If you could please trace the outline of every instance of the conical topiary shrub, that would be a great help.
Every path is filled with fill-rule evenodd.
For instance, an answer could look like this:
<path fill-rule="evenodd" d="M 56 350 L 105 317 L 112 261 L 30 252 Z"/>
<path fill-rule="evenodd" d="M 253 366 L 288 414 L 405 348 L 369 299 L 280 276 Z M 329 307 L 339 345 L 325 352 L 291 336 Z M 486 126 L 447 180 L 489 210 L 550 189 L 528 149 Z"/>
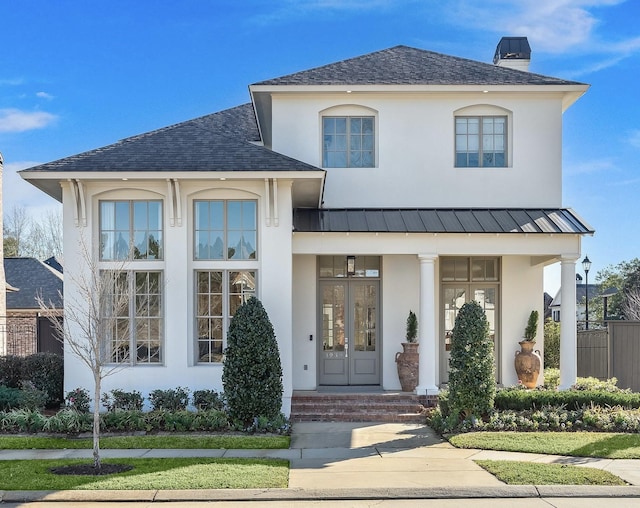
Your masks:
<path fill-rule="evenodd" d="M 272 418 L 278 415 L 281 409 L 283 389 L 282 380 L 282 371 L 278 346 L 272 325 L 262 304 L 257 298 L 253 297 L 239 307 L 231 321 L 228 332 L 222 379 L 230 417 L 246 424 L 251 423 L 255 417 L 261 416 Z"/>
<path fill-rule="evenodd" d="M 477 302 L 471 301 L 462 306 L 456 319 L 452 337 L 449 378 L 449 402 L 451 413 L 458 415 L 462 418 L 473 416 L 480 418 L 488 414 L 493 408 L 496 389 L 493 342 L 489 336 L 489 326 L 483 309 Z"/>

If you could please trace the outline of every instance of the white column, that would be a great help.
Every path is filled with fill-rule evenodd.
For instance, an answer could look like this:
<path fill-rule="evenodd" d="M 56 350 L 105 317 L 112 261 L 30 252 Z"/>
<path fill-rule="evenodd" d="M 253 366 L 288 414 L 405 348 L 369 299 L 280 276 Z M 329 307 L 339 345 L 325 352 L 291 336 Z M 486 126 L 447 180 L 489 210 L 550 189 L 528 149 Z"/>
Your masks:
<path fill-rule="evenodd" d="M 560 324 L 561 328 L 560 341 L 560 389 L 568 389 L 576 382 L 577 374 L 577 334 L 576 311 L 576 290 L 575 267 L 577 258 L 573 257 L 562 257 L 561 262 L 561 309 Z"/>
<path fill-rule="evenodd" d="M 436 330 L 437 324 L 437 311 L 435 307 L 435 293 L 436 283 L 435 268 L 436 254 L 419 254 L 420 268 L 420 299 L 418 336 L 419 340 L 419 383 L 415 390 L 417 394 L 435 395 L 439 392 L 436 381 L 436 377 L 438 357 L 437 336 Z"/>

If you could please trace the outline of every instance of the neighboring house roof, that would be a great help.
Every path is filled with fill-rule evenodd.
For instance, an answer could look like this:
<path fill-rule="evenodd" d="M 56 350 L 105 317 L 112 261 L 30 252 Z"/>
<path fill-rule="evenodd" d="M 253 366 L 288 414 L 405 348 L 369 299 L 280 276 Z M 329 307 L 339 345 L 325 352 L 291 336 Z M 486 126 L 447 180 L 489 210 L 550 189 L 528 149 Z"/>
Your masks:
<path fill-rule="evenodd" d="M 570 209 L 376 209 L 305 209 L 299 208 L 294 210 L 293 225 L 296 232 L 353 232 L 450 233 L 543 233 L 592 234 L 593 229 Z"/>
<path fill-rule="evenodd" d="M 254 143 L 260 141 L 252 104 L 240 106 L 121 140 L 114 144 L 23 170 L 23 174 L 50 171 L 60 172 L 149 171 L 169 172 L 182 171 L 208 172 L 215 171 L 323 171 L 318 168 L 270 150 Z"/>
<path fill-rule="evenodd" d="M 47 265 L 61 273 L 63 273 L 63 267 L 62 265 L 55 256 L 53 256 L 43 261 L 43 263 Z"/>
<path fill-rule="evenodd" d="M 474 84 L 497 85 L 573 85 L 582 83 L 522 71 L 420 49 L 400 45 L 394 47 L 288 75 L 255 83 L 251 86 L 292 85 L 339 85 L 343 84 L 362 85 L 374 84 L 379 85 L 457 85 Z"/>
<path fill-rule="evenodd" d="M 46 304 L 50 302 L 57 308 L 63 308 L 63 301 L 61 295 L 63 288 L 62 276 L 35 258 L 4 258 L 5 275 L 8 283 L 19 290 L 7 293 L 6 304 L 7 310 L 30 309 L 40 309 L 36 297 L 40 295 Z"/>
<path fill-rule="evenodd" d="M 590 300 L 600 294 L 600 284 L 590 284 L 586 285 L 579 282 L 576 286 L 576 303 L 579 304 L 585 299 L 588 285 L 588 291 Z M 561 306 L 561 289 L 559 289 L 555 297 L 550 305 L 552 307 L 557 307 Z"/>

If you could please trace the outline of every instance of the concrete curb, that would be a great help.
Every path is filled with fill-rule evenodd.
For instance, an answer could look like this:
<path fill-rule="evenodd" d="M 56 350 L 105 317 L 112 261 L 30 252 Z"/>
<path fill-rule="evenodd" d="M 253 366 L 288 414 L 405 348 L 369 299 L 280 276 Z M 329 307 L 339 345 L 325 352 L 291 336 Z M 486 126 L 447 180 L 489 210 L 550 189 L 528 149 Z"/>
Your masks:
<path fill-rule="evenodd" d="M 137 490 L 133 491 L 103 490 L 86 491 L 76 490 L 54 491 L 0 491 L 0 502 L 9 503 L 34 502 L 146 502 L 233 501 L 273 501 L 284 500 L 288 501 L 394 499 L 478 499 L 519 498 L 640 498 L 640 487 L 590 486 L 542 486 L 524 485 L 518 486 L 445 488 L 387 489 L 242 489 L 162 490 Z"/>

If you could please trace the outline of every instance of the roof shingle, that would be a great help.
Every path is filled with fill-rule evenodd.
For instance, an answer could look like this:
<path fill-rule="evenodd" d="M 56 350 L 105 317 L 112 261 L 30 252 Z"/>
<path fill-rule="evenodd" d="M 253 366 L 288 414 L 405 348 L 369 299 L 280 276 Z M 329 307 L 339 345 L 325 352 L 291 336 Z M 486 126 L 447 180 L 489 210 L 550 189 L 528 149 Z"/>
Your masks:
<path fill-rule="evenodd" d="M 394 47 L 311 69 L 256 83 L 253 85 L 445 85 L 575 85 L 580 83 L 494 65 L 486 63 L 400 45 Z"/>

